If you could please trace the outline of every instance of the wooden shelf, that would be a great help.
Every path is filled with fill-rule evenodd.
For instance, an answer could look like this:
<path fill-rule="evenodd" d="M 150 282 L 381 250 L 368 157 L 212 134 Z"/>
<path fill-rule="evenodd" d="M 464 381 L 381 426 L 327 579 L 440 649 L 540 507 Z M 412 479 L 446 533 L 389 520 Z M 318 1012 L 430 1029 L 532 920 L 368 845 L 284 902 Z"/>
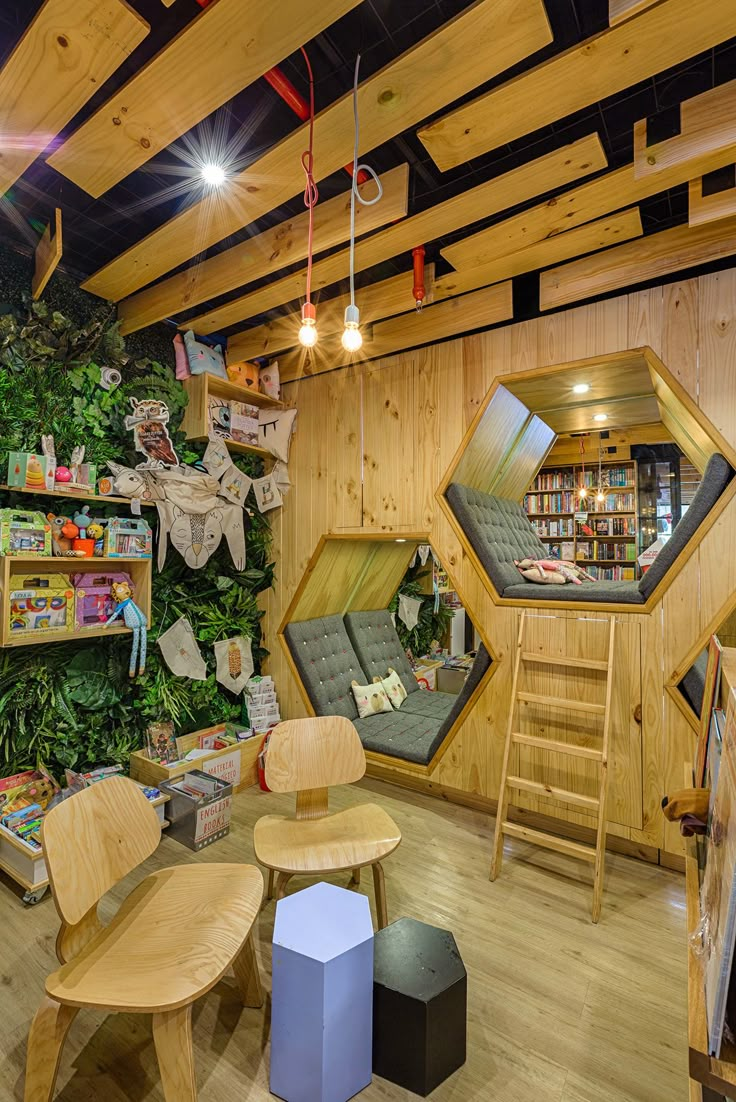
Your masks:
<path fill-rule="evenodd" d="M 266 395 L 223 380 L 209 374 L 204 373 L 186 379 L 183 384 L 189 398 L 181 426 L 188 440 L 206 442 L 209 434 L 209 398 L 213 397 L 227 401 L 238 401 L 261 408 L 278 409 L 284 408 L 282 403 Z M 273 458 L 272 454 L 266 450 L 256 446 L 243 444 L 230 440 L 224 440 L 229 451 L 239 454 L 253 454 L 265 458 Z"/>
<path fill-rule="evenodd" d="M 234 400 L 266 408 L 283 408 L 283 403 L 261 392 L 250 389 L 206 373 L 184 380 L 183 384 L 190 396 L 200 387 L 206 388 L 207 394 L 227 400 Z"/>
<path fill-rule="evenodd" d="M 11 563 L 26 563 L 53 564 L 56 568 L 55 572 L 65 573 L 67 568 L 71 567 L 75 568 L 72 572 L 78 572 L 76 568 L 85 564 L 94 564 L 97 568 L 101 565 L 108 567 L 121 563 L 150 563 L 152 559 L 141 556 L 107 557 L 89 557 L 81 558 L 32 554 L 0 556 L 0 562 L 7 559 Z"/>
<path fill-rule="evenodd" d="M 49 497 L 76 502 L 93 502 L 117 504 L 131 505 L 131 498 L 110 495 L 70 493 L 62 491 L 57 491 L 30 489 L 23 487 L 11 487 L 4 483 L 0 483 L 0 491 L 15 494 L 24 494 L 32 496 Z M 155 502 L 142 500 L 141 505 L 148 507 L 155 507 Z"/>
<path fill-rule="evenodd" d="M 128 633 L 132 630 L 124 626 L 117 626 L 117 620 L 115 625 L 109 628 L 88 628 L 70 631 L 64 630 L 33 631 L 28 633 L 16 632 L 9 632 L 7 641 L 2 645 L 9 647 L 27 646 L 76 640 L 99 636 L 110 637 Z"/>
<path fill-rule="evenodd" d="M 220 438 L 227 447 L 228 451 L 240 454 L 253 454 L 265 458 L 274 459 L 273 454 L 267 450 L 253 445 L 248 445 L 232 440 L 225 438 Z M 206 443 L 209 437 L 205 436 L 203 437 L 189 437 L 187 438 L 197 442 Z"/>

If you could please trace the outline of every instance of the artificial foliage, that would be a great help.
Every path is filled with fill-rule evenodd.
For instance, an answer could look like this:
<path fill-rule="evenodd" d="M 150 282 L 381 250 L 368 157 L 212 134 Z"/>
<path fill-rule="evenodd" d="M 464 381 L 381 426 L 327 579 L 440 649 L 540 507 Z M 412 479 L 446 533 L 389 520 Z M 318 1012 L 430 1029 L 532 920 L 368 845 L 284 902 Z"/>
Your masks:
<path fill-rule="evenodd" d="M 7 775 L 35 765 L 39 759 L 56 772 L 127 761 L 131 751 L 145 745 L 145 729 L 152 720 L 173 720 L 177 734 L 241 716 L 242 702 L 216 681 L 213 642 L 238 634 L 252 638 L 256 670 L 267 652 L 262 649 L 258 595 L 273 584 L 273 564 L 269 562 L 270 532 L 267 517 L 254 510 L 246 536 L 247 562 L 243 572 L 235 571 L 226 546 L 220 547 L 202 570 L 192 571 L 172 548 L 163 571 L 152 573 L 152 618 L 146 674 L 131 681 L 128 676 L 129 635 L 87 639 L 0 650 L 0 774 Z M 132 464 L 139 461 L 123 419 L 130 411 L 130 397 L 164 400 L 170 409 L 170 433 L 181 462 L 200 460 L 205 446 L 186 442 L 179 428 L 187 400 L 185 389 L 174 378 L 173 353 L 167 363 L 129 356 L 108 307 L 79 323 L 59 310 L 22 300 L 16 304 L 0 306 L 0 464 L 8 450 L 38 450 L 42 433 L 53 433 L 59 462 L 67 462 L 75 445 L 84 444 L 87 458 L 101 467 L 110 460 Z M 207 680 L 194 681 L 171 674 L 155 644 L 158 636 L 183 614 L 189 618 L 207 664 Z M 62 508 L 59 500 L 22 495 L 22 501 L 6 492 L 0 504 L 44 511 Z M 102 367 L 115 367 L 123 374 L 120 386 L 108 392 L 99 386 Z M 262 475 L 262 461 L 256 457 L 236 456 L 236 464 L 253 478 Z M 94 505 L 93 514 L 115 514 L 115 505 Z M 155 525 L 155 510 L 146 510 L 146 518 Z"/>
<path fill-rule="evenodd" d="M 389 605 L 389 611 L 397 613 L 400 593 L 422 601 L 416 625 L 410 631 L 397 615 L 396 618 L 396 630 L 402 645 L 405 649 L 410 650 L 415 657 L 423 656 L 429 653 L 432 642 L 441 639 L 447 630 L 453 618 L 453 610 L 441 601 L 435 611 L 435 599 L 433 594 L 427 594 L 422 583 L 432 576 L 432 563 L 431 556 L 423 567 L 419 560 L 407 570 L 397 592 Z"/>

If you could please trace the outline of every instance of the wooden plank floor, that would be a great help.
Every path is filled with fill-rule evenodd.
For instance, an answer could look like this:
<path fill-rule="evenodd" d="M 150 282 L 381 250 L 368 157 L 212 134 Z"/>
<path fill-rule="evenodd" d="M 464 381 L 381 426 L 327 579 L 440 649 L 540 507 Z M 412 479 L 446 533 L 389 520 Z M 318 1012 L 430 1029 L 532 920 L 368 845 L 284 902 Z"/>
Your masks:
<path fill-rule="evenodd" d="M 371 798 L 383 805 L 400 825 L 405 841 L 385 864 L 390 920 L 406 914 L 453 930 L 469 973 L 468 1059 L 466 1065 L 431 1096 L 438 1102 L 684 1102 L 688 1099 L 684 878 L 677 874 L 609 853 L 600 926 L 590 924 L 590 870 L 576 861 L 517 842 L 507 842 L 504 869 L 495 885 L 487 880 L 493 822 L 487 816 L 373 781 L 334 793 L 333 806 L 347 806 Z M 98 1014 L 82 1011 L 72 1027 L 61 1063 L 56 1098 L 62 1102 L 162 1102 L 149 1021 L 143 1016 Z M 55 965 L 53 946 L 58 924 L 50 898 L 27 910 L 12 893 L 9 880 L 1 879 L 2 948 L 0 955 L 0 1102 L 21 1100 L 26 1036 L 46 975 Z M 268 1026 L 265 1012 L 241 1008 L 231 979 L 226 979 L 194 1007 L 194 1037 L 200 1102 L 259 1101 L 268 1099 Z M 196 857 L 167 836 L 143 871 L 189 860 L 253 861 L 252 825 L 260 815 L 288 809 L 289 799 L 252 789 L 235 797 L 231 836 Z M 266 986 L 270 989 L 270 946 L 275 905 L 267 904 L 258 921 L 258 948 Z M 360 1098 L 411 1102 L 415 1095 L 377 1078 Z M 139 869 L 104 904 L 109 912 L 141 876 Z M 364 873 L 363 889 L 372 896 L 372 878 Z"/>

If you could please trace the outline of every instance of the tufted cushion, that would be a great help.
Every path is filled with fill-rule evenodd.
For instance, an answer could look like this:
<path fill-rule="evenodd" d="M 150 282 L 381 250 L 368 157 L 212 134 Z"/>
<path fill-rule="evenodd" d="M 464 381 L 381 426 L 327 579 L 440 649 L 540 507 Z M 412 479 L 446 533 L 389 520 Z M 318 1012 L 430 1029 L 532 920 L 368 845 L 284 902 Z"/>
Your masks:
<path fill-rule="evenodd" d="M 733 476 L 734 472 L 727 460 L 720 454 L 716 452 L 709 461 L 700 484 L 689 507 L 673 530 L 671 536 L 639 583 L 639 588 L 645 600 L 650 596 L 654 589 L 699 527 L 724 491 Z"/>
<path fill-rule="evenodd" d="M 450 713 L 456 700 L 456 694 L 424 690 L 411 694 L 402 705 L 401 711 L 420 716 L 424 718 L 435 719 L 442 723 Z"/>
<path fill-rule="evenodd" d="M 355 679 L 364 684 L 370 680 L 365 674 L 353 649 L 342 619 L 338 614 L 328 617 L 287 624 L 284 632 L 291 653 L 310 700 L 317 715 L 341 715 L 352 720 L 357 719 L 358 713 L 350 684 Z"/>
<path fill-rule="evenodd" d="M 386 610 L 347 613 L 345 617 L 345 627 L 359 661 L 371 681 L 374 676 L 385 677 L 390 666 L 398 673 L 409 695 L 420 690 L 393 623 L 390 612 Z M 406 707 L 406 701 L 402 707 Z"/>
<path fill-rule="evenodd" d="M 639 590 L 639 584 L 635 581 L 616 580 L 618 581 L 605 581 L 585 582 L 579 586 L 567 584 L 561 585 L 538 585 L 534 583 L 524 582 L 508 587 L 504 592 L 504 597 L 518 600 L 583 602 L 606 603 L 643 604 L 644 599 Z"/>
<path fill-rule="evenodd" d="M 405 711 L 406 701 L 400 711 L 389 714 L 381 714 L 353 721 L 365 750 L 384 754 L 400 759 L 425 765 L 430 762 L 443 739 L 442 728 L 439 720 L 412 714 Z M 433 694 L 419 690 L 422 695 L 432 696 Z"/>
<path fill-rule="evenodd" d="M 547 551 L 533 529 L 520 503 L 489 495 L 457 483 L 453 483 L 447 489 L 446 496 L 461 526 L 499 595 L 503 595 L 505 588 L 520 583 L 520 574 L 513 561 L 529 557 L 542 560 L 547 557 Z"/>

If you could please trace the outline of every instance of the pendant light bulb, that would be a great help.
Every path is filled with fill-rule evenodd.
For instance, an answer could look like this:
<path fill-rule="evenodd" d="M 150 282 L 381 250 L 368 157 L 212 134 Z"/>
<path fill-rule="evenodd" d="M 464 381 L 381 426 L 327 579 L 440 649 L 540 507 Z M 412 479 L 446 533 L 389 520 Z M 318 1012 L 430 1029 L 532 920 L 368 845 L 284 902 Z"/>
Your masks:
<path fill-rule="evenodd" d="M 596 496 L 596 501 L 600 503 L 604 502 L 605 498 L 605 496 L 601 490 L 600 489 Z"/>
<path fill-rule="evenodd" d="M 344 349 L 349 352 L 356 352 L 362 347 L 363 339 L 359 326 L 360 322 L 359 310 L 356 306 L 351 304 L 346 307 L 345 314 L 345 328 L 343 333 L 341 342 Z"/>
<path fill-rule="evenodd" d="M 587 494 L 587 489 L 584 487 L 580 487 L 578 493 L 581 500 L 586 498 Z"/>
<path fill-rule="evenodd" d="M 302 311 L 301 316 L 302 324 L 299 330 L 298 337 L 300 344 L 306 348 L 311 348 L 316 345 L 318 337 L 316 326 L 316 310 L 314 306 L 311 302 L 306 302 L 302 307 Z"/>

